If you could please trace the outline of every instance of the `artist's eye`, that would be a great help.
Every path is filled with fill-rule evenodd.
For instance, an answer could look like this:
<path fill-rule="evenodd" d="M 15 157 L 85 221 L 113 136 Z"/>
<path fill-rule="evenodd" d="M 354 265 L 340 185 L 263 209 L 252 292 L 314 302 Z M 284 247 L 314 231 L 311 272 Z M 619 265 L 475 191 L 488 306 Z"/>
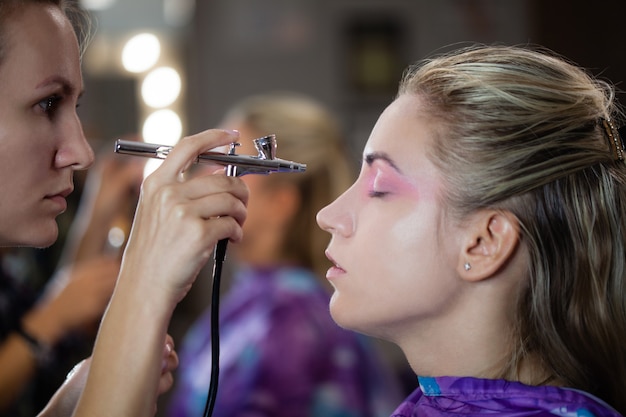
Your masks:
<path fill-rule="evenodd" d="M 59 102 L 63 98 L 57 95 L 52 95 L 40 101 L 38 105 L 43 111 L 51 117 L 55 112 L 58 107 Z"/>

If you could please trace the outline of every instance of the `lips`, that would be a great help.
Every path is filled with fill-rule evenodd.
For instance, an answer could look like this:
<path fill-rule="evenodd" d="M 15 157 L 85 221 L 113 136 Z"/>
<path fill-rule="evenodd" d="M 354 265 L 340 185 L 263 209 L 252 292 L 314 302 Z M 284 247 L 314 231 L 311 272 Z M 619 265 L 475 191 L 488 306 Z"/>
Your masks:
<path fill-rule="evenodd" d="M 58 206 L 58 210 L 60 213 L 64 212 L 67 208 L 67 203 L 66 198 L 70 195 L 73 190 L 73 187 L 69 187 L 57 193 L 48 195 L 44 198 L 53 202 Z"/>
<path fill-rule="evenodd" d="M 58 194 L 64 198 L 68 197 L 73 191 L 73 187 L 69 187 L 60 193 Z"/>
<path fill-rule="evenodd" d="M 339 266 L 332 256 L 327 249 L 325 252 L 325 255 L 330 262 L 334 264 L 335 267 L 339 267 Z"/>
<path fill-rule="evenodd" d="M 346 272 L 334 259 L 330 254 L 328 250 L 325 253 L 326 256 L 333 265 L 327 272 L 326 277 L 328 279 L 336 278 L 341 275 L 345 274 Z"/>
<path fill-rule="evenodd" d="M 45 197 L 48 198 L 60 197 L 65 199 L 68 196 L 73 192 L 73 187 L 71 186 L 57 193 L 50 194 Z"/>

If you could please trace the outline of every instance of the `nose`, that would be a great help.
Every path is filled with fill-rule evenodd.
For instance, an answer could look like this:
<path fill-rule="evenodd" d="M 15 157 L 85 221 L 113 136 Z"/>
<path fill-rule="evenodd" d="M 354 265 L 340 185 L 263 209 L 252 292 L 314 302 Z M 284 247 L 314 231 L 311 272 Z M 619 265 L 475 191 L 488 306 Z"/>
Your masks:
<path fill-rule="evenodd" d="M 355 228 L 355 213 L 349 210 L 350 205 L 347 203 L 349 190 L 348 190 L 334 201 L 322 209 L 317 213 L 316 220 L 320 228 L 332 234 L 338 234 L 344 237 L 349 237 L 353 232 Z"/>
<path fill-rule="evenodd" d="M 93 162 L 95 157 L 93 150 L 85 137 L 80 121 L 77 115 L 72 121 L 67 123 L 66 127 L 59 133 L 62 137 L 60 145 L 55 156 L 55 164 L 57 168 L 61 168 L 70 166 L 75 170 L 83 170 L 88 168 Z"/>

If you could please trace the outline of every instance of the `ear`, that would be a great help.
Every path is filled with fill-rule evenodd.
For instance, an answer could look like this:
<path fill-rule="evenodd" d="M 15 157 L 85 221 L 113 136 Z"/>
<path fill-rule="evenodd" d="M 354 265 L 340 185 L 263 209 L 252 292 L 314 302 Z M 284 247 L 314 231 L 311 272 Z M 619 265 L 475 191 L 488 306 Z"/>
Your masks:
<path fill-rule="evenodd" d="M 519 243 L 519 222 L 513 214 L 505 211 L 483 210 L 472 217 L 467 228 L 457 269 L 460 276 L 467 281 L 478 281 L 492 277 L 506 265 L 513 255 Z"/>

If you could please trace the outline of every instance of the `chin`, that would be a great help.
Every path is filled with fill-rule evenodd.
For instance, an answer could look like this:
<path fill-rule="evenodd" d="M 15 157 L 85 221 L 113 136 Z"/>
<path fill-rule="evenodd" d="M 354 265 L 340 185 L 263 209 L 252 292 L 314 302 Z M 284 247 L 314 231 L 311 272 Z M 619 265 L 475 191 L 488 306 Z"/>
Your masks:
<path fill-rule="evenodd" d="M 337 325 L 345 329 L 361 333 L 365 333 L 362 325 L 359 325 L 359 321 L 355 314 L 360 310 L 346 307 L 339 299 L 339 294 L 335 291 L 331 298 L 329 306 L 331 316 Z"/>
<path fill-rule="evenodd" d="M 46 248 L 50 246 L 56 242 L 58 238 L 59 233 L 58 226 L 55 221 L 53 227 L 47 225 L 43 227 L 32 229 L 32 233 L 30 233 L 24 238 L 22 242 L 17 242 L 17 246 L 21 246 L 39 248 Z"/>
<path fill-rule="evenodd" d="M 349 306 L 341 302 L 336 291 L 331 297 L 330 306 L 330 314 L 335 323 L 342 328 L 348 330 L 372 337 L 389 341 L 393 341 L 388 332 L 388 323 L 377 322 L 377 316 L 370 314 L 371 309 L 360 307 L 353 305 Z"/>
<path fill-rule="evenodd" d="M 329 304 L 329 308 L 330 314 L 332 318 L 336 324 L 343 328 L 347 328 L 344 323 L 345 319 L 342 314 L 341 309 L 340 302 L 337 300 L 338 296 L 336 289 L 332 295 Z"/>

